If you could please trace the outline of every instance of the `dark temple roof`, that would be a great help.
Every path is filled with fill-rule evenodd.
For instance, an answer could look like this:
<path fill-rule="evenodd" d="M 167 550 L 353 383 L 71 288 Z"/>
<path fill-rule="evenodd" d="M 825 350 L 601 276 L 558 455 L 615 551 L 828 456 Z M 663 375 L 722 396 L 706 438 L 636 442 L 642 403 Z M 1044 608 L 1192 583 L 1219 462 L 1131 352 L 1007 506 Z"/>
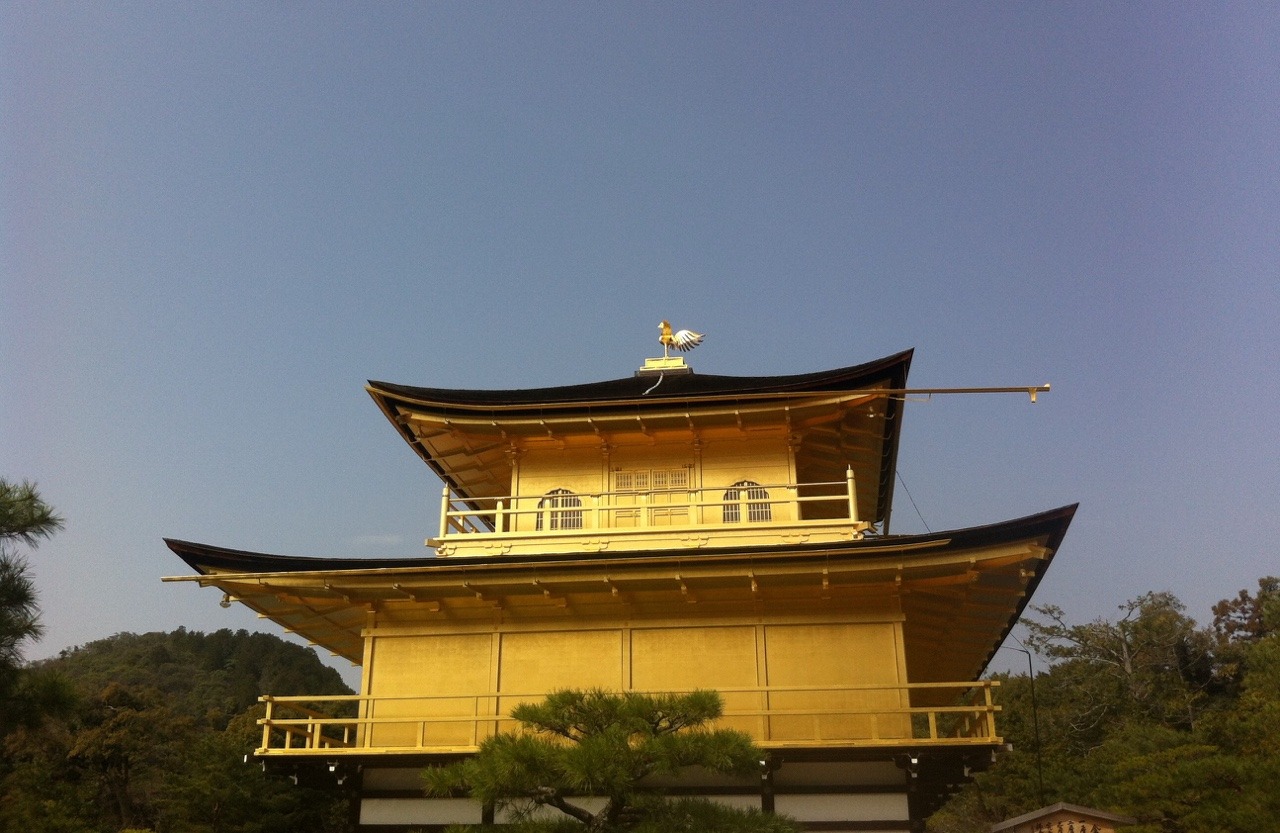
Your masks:
<path fill-rule="evenodd" d="M 600 402 L 696 399 L 718 397 L 798 394 L 853 390 L 875 384 L 897 388 L 904 387 L 913 351 L 907 350 L 894 355 L 859 365 L 805 374 L 773 376 L 741 376 L 686 374 L 665 376 L 655 388 L 655 376 L 645 375 L 577 385 L 510 390 L 476 390 L 417 387 L 369 380 L 369 388 L 390 398 L 419 403 L 426 402 L 472 408 L 529 406 L 534 407 L 561 406 Z"/>

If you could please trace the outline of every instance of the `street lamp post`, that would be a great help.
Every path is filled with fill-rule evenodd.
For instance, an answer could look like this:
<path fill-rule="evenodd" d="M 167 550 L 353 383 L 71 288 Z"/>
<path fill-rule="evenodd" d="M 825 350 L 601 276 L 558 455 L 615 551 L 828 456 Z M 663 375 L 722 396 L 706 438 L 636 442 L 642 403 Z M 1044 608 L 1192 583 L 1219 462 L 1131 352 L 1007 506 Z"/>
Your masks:
<path fill-rule="evenodd" d="M 1002 649 L 1011 650 L 1022 653 L 1027 657 L 1034 733 L 1036 745 L 1036 760 L 1038 795 L 1040 806 L 1045 806 L 1045 800 L 1043 776 L 1041 739 L 1035 685 L 1035 676 L 1030 651 L 1024 648 L 1017 648 L 1010 646 L 1001 646 Z M 1016 637 L 1010 636 L 1016 641 Z"/>

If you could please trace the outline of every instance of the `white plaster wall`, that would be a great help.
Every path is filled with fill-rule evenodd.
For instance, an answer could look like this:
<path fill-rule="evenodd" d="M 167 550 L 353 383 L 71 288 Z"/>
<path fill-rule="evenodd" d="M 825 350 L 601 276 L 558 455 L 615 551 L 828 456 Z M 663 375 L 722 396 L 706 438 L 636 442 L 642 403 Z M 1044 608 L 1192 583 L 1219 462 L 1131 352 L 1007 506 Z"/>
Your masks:
<path fill-rule="evenodd" d="M 775 811 L 801 821 L 904 821 L 909 819 L 909 808 L 906 794 L 884 794 L 792 795 L 775 795 Z"/>
<path fill-rule="evenodd" d="M 480 824 L 482 820 L 482 809 L 479 803 L 468 799 L 365 798 L 360 802 L 360 825 L 401 824 Z"/>

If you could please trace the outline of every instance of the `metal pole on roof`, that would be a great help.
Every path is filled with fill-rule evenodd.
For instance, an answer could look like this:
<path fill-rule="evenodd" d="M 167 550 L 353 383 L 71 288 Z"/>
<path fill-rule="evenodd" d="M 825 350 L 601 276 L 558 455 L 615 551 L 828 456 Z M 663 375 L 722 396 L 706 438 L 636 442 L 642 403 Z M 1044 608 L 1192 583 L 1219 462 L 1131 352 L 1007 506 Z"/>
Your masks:
<path fill-rule="evenodd" d="M 1024 393 L 1028 395 L 1032 404 L 1036 403 L 1038 393 L 1051 391 L 1051 385 L 1047 383 L 1039 386 L 991 387 L 947 388 L 913 388 L 891 389 L 872 389 L 867 392 L 877 392 L 906 395 L 917 394 L 931 396 L 935 394 L 973 394 L 996 393 Z"/>

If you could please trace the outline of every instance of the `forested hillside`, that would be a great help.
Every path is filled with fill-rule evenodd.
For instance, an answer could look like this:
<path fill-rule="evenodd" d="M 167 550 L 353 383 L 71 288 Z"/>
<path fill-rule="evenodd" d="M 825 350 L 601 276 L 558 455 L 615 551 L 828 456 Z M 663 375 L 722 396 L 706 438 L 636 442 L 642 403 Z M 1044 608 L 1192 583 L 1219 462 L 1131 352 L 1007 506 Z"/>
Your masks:
<path fill-rule="evenodd" d="M 270 635 L 222 630 L 209 634 L 179 630 L 172 633 L 122 634 L 82 646 L 39 664 L 38 671 L 65 677 L 76 695 L 68 715 L 47 719 L 40 727 L 10 734 L 0 766 L 0 830 L 48 831 L 52 833 L 112 833 L 128 829 L 192 833 L 271 831 L 343 831 L 348 829 L 346 803 L 334 793 L 316 793 L 266 773 L 243 757 L 258 745 L 259 694 L 350 694 L 338 673 L 322 664 L 313 652 Z"/>
<path fill-rule="evenodd" d="M 1124 833 L 1242 833 L 1277 829 L 1280 817 L 1280 657 L 1280 578 L 1263 578 L 1255 594 L 1245 591 L 1214 606 L 1212 624 L 1201 628 L 1170 593 L 1149 593 L 1120 607 L 1117 618 L 1074 625 L 1065 611 L 1053 606 L 1040 607 L 1024 620 L 1030 634 L 1026 644 L 1050 665 L 1034 679 L 1034 696 L 1028 675 L 1005 677 L 999 690 L 1004 709 L 999 726 L 1014 747 L 929 821 L 935 833 L 974 833 L 1004 819 L 1059 801 L 1096 807 L 1137 818 L 1138 824 Z"/>

